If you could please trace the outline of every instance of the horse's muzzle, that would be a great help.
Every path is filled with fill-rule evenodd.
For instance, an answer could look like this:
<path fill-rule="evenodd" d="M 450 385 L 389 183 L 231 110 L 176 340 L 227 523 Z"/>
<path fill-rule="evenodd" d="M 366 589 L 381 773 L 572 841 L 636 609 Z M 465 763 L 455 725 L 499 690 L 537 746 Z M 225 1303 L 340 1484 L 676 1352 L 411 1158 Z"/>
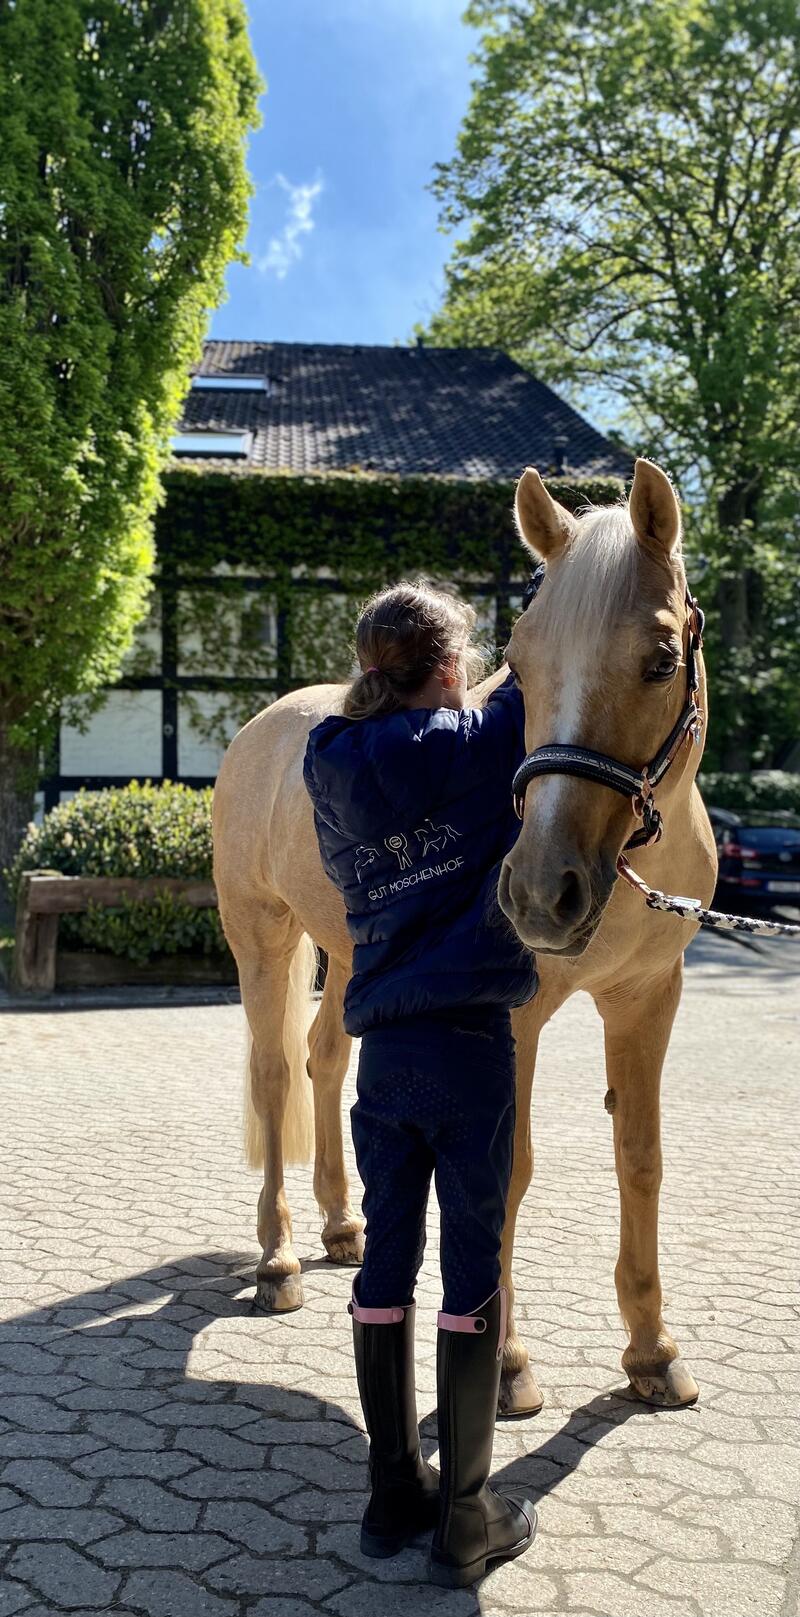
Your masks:
<path fill-rule="evenodd" d="M 597 872 L 590 872 L 580 859 L 551 860 L 539 866 L 535 873 L 516 868 L 510 855 L 503 863 L 498 886 L 498 900 L 502 910 L 525 945 L 538 952 L 577 958 L 583 953 L 594 935 L 611 891 L 613 878 L 606 883 Z"/>

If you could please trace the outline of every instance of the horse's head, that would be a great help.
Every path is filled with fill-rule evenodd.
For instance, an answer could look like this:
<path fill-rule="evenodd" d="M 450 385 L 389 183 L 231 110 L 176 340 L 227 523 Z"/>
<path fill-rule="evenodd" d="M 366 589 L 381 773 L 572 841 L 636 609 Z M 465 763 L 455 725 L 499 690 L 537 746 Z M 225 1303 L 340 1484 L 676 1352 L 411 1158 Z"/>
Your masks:
<path fill-rule="evenodd" d="M 667 477 L 655 464 L 639 459 L 628 503 L 574 517 L 550 497 L 536 471 L 526 470 L 517 488 L 516 519 L 523 542 L 547 563 L 546 577 L 531 607 L 516 623 L 506 655 L 525 695 L 527 749 L 554 743 L 585 747 L 640 769 L 656 754 L 678 718 L 686 697 L 685 669 L 687 621 L 684 572 L 680 552 L 681 519 L 677 498 Z M 630 801 L 594 781 L 552 773 L 529 781 L 521 835 L 502 866 L 499 901 L 524 943 L 537 950 L 572 956 L 581 954 L 593 936 L 615 881 L 617 859 L 635 824 Z M 668 796 L 682 770 L 678 762 L 658 796 Z"/>

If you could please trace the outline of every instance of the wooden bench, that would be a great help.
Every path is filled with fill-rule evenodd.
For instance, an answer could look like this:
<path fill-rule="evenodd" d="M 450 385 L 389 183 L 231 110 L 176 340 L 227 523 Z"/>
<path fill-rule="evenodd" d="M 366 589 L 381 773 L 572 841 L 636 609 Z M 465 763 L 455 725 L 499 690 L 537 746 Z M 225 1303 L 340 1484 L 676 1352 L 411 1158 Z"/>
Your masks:
<path fill-rule="evenodd" d="M 42 994 L 54 992 L 56 980 L 58 921 L 60 915 L 86 912 L 91 904 L 112 907 L 119 905 L 123 898 L 134 900 L 148 900 L 162 893 L 168 893 L 194 908 L 212 908 L 217 906 L 216 889 L 212 880 L 190 880 L 164 877 L 130 878 L 67 876 L 54 872 L 29 872 L 22 876 L 17 900 L 14 972 L 15 983 L 19 991 Z"/>

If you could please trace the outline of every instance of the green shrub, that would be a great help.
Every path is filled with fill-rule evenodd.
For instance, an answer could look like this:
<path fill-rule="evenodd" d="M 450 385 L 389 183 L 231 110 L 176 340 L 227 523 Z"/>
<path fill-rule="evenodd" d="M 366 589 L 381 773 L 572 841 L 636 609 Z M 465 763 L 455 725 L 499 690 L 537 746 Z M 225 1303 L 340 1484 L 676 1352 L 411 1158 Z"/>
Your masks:
<path fill-rule="evenodd" d="M 94 792 L 82 791 L 47 814 L 41 826 L 30 826 L 7 877 L 14 898 L 24 871 L 50 869 L 69 875 L 136 877 L 157 876 L 209 879 L 212 871 L 211 788 L 197 790 L 181 785 L 132 784 Z M 141 963 L 155 956 L 184 952 L 220 957 L 228 953 L 217 910 L 197 910 L 165 893 L 146 901 L 125 901 L 113 910 L 94 906 L 84 915 L 62 916 L 59 925 L 59 941 L 68 946 L 110 952 Z"/>
<path fill-rule="evenodd" d="M 764 771 L 753 773 L 734 773 L 712 772 L 701 774 L 698 781 L 704 800 L 707 805 L 742 813 L 751 810 L 800 812 L 800 774 L 777 770 Z"/>

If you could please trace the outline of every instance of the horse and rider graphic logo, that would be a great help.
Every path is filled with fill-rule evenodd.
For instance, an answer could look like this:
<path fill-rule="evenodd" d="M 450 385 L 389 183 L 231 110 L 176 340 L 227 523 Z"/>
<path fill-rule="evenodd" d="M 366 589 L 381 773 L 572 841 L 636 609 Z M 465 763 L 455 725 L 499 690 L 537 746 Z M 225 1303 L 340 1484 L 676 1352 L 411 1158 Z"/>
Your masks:
<path fill-rule="evenodd" d="M 422 844 L 420 857 L 425 858 L 431 851 L 439 853 L 451 843 L 461 838 L 462 834 L 447 822 L 436 825 L 429 815 L 412 834 L 412 840 L 416 839 Z M 405 833 L 395 833 L 384 839 L 384 847 L 397 858 L 400 872 L 410 869 L 413 863 L 409 845 L 409 836 Z M 373 845 L 359 845 L 356 849 L 355 872 L 357 881 L 361 883 L 365 871 L 381 857 L 381 848 Z"/>

